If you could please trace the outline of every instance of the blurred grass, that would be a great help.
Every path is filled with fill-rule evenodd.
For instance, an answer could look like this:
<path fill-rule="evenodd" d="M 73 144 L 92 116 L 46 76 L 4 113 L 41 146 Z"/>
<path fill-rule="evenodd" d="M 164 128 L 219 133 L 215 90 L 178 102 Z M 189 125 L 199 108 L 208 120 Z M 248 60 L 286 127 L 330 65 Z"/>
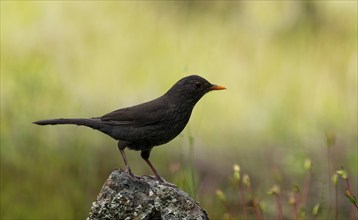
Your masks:
<path fill-rule="evenodd" d="M 193 187 L 189 155 L 195 155 L 194 167 L 198 198 L 214 219 L 222 216 L 216 201 L 212 199 L 216 188 L 228 181 L 233 163 L 240 163 L 257 183 L 258 192 L 265 192 L 273 185 L 274 175 L 282 177 L 287 186 L 301 180 L 303 175 L 301 164 L 308 157 L 314 161 L 317 178 L 314 187 L 319 188 L 329 180 L 326 161 L 321 157 L 326 154 L 325 133 L 328 129 L 336 134 L 337 142 L 334 148 L 333 170 L 343 165 L 350 173 L 357 173 L 357 1 L 351 1 L 205 2 L 191 1 L 169 2 L 99 2 L 1 1 L 1 219 L 46 219 L 50 218 L 65 219 L 84 218 L 105 179 L 114 168 L 123 166 L 114 141 L 90 129 L 74 127 L 38 127 L 31 124 L 34 120 L 59 117 L 82 117 L 99 116 L 112 110 L 146 101 L 161 95 L 178 79 L 189 74 L 200 74 L 212 82 L 225 85 L 228 89 L 224 92 L 210 93 L 197 105 L 187 129 L 177 138 L 170 143 L 154 150 L 151 157 L 158 170 L 166 179 L 174 181 L 192 193 Z M 135 174 L 151 174 L 137 152 L 127 152 Z M 352 188 L 357 189 L 357 176 L 352 176 Z M 194 137 L 194 151 L 190 151 L 190 136 Z M 317 190 L 318 199 L 322 190 Z M 343 209 L 350 206 L 343 203 Z"/>

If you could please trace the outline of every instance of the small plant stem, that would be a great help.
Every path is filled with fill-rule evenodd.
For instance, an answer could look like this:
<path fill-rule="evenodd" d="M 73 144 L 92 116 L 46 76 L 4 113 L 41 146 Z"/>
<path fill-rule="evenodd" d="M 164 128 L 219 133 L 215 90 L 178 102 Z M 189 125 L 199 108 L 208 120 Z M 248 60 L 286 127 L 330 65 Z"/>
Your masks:
<path fill-rule="evenodd" d="M 352 205 L 351 207 L 351 211 L 350 218 L 353 220 L 354 220 L 358 219 L 358 214 L 357 210 L 358 208 L 356 206 Z"/>
<path fill-rule="evenodd" d="M 335 149 L 336 138 L 336 134 L 332 131 L 326 131 L 326 142 L 327 152 L 328 180 L 328 207 L 332 207 L 333 206 L 332 203 L 333 202 L 332 197 L 332 184 L 330 180 L 332 173 L 332 164 L 335 165 L 334 157 L 333 157 Z M 335 182 L 334 185 L 334 189 L 336 194 L 335 207 L 335 214 L 336 220 L 338 217 L 338 210 L 337 191 L 337 187 Z"/>
<path fill-rule="evenodd" d="M 189 160 L 190 172 L 189 185 L 191 194 L 195 199 L 197 195 L 196 196 L 197 191 L 196 186 L 196 180 L 194 170 L 194 159 L 195 155 L 194 148 L 194 137 L 191 135 L 189 135 Z"/>
<path fill-rule="evenodd" d="M 350 192 L 351 192 L 349 180 L 348 176 L 345 180 L 346 184 L 346 189 Z"/>
<path fill-rule="evenodd" d="M 228 213 L 229 216 L 231 216 L 231 211 L 230 207 L 226 201 L 223 201 L 223 204 L 225 208 L 227 213 Z M 229 219 L 231 219 L 230 217 Z"/>
<path fill-rule="evenodd" d="M 253 192 L 251 186 L 248 186 L 247 188 L 249 193 L 251 197 L 252 204 L 254 211 L 255 214 L 257 219 L 260 220 L 264 219 L 263 218 L 260 211 L 254 198 Z"/>
<path fill-rule="evenodd" d="M 299 193 L 295 194 L 296 202 L 296 219 L 299 219 L 299 210 L 302 206 L 302 193 L 298 192 Z"/>
<path fill-rule="evenodd" d="M 338 220 L 338 186 L 336 183 L 335 188 L 335 219 Z"/>
<path fill-rule="evenodd" d="M 282 206 L 280 200 L 280 198 L 278 194 L 276 194 L 275 197 L 276 197 L 277 209 L 277 218 L 278 220 L 282 220 L 283 219 L 282 210 Z"/>
<path fill-rule="evenodd" d="M 331 170 L 332 164 L 331 166 L 332 158 L 332 152 L 331 148 L 333 147 L 327 146 L 327 158 L 328 174 L 328 192 L 329 190 L 328 197 L 329 195 L 328 201 L 331 201 L 331 195 L 332 189 L 332 185 L 330 179 L 331 181 Z"/>
<path fill-rule="evenodd" d="M 293 204 L 292 211 L 292 215 L 294 220 L 297 220 L 298 218 L 298 209 L 297 204 Z"/>
<path fill-rule="evenodd" d="M 350 193 L 348 194 L 353 195 L 350 187 L 349 178 L 347 178 L 349 177 L 345 178 L 346 186 L 346 190 Z M 358 205 L 356 203 L 352 203 L 353 206 L 358 209 Z"/>
<path fill-rule="evenodd" d="M 311 183 L 311 170 L 309 170 L 305 179 L 305 183 L 303 193 L 301 202 L 301 206 L 305 208 L 308 195 Z"/>
<path fill-rule="evenodd" d="M 248 220 L 246 219 L 248 219 L 245 200 L 245 195 L 244 190 L 241 184 L 240 183 L 239 181 L 237 185 L 237 186 L 240 193 L 241 206 L 242 208 L 244 219 Z"/>
<path fill-rule="evenodd" d="M 229 205 L 226 200 L 224 200 L 222 201 L 224 208 L 225 206 L 226 213 L 228 216 L 228 218 L 229 220 L 232 219 L 231 216 L 231 209 Z"/>
<path fill-rule="evenodd" d="M 229 204 L 227 202 L 225 194 L 222 192 L 224 191 L 218 190 L 217 189 L 216 194 L 218 198 L 222 203 L 226 211 L 225 215 L 226 213 L 229 217 L 230 220 L 231 218 L 231 210 Z"/>

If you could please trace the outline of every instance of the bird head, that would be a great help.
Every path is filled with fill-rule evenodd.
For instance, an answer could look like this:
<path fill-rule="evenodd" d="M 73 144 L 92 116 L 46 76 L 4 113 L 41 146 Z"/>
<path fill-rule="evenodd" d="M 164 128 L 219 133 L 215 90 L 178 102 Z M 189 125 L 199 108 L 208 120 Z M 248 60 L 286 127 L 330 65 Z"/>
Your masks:
<path fill-rule="evenodd" d="M 192 75 L 183 78 L 178 81 L 166 94 L 180 99 L 183 101 L 191 103 L 195 105 L 195 103 L 199 101 L 207 92 L 215 90 L 220 90 L 227 89 L 223 86 L 212 84 L 205 79 L 197 75 Z"/>

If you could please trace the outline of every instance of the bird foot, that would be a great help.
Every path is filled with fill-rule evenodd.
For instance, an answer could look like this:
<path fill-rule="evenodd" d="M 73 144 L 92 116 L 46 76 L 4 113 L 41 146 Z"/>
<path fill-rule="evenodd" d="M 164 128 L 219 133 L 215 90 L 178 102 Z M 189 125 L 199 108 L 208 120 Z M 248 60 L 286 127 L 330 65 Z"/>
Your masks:
<path fill-rule="evenodd" d="M 178 188 L 176 185 L 169 182 L 163 182 L 162 184 L 167 186 L 170 187 L 174 188 Z"/>
<path fill-rule="evenodd" d="M 140 182 L 140 179 L 135 176 L 132 171 L 128 168 L 126 168 L 125 172 L 128 174 L 131 179 L 137 182 Z"/>
<path fill-rule="evenodd" d="M 163 180 L 160 176 L 156 176 L 157 181 L 161 183 L 165 183 L 166 181 Z"/>
<path fill-rule="evenodd" d="M 157 180 L 160 184 L 165 185 L 169 187 L 176 188 L 178 188 L 176 185 L 166 181 L 163 179 L 158 175 L 157 177 L 156 175 Z"/>

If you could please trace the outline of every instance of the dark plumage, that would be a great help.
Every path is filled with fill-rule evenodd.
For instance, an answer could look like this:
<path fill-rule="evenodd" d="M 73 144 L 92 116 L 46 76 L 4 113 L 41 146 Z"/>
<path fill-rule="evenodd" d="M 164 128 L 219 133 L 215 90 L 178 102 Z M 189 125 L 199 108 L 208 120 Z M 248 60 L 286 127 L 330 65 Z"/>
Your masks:
<path fill-rule="evenodd" d="M 158 179 L 161 179 L 149 160 L 150 151 L 153 147 L 167 143 L 178 135 L 184 128 L 189 120 L 193 108 L 203 95 L 212 90 L 222 90 L 226 87 L 211 84 L 201 76 L 193 75 L 181 79 L 161 97 L 145 103 L 113 111 L 101 117 L 97 117 L 85 119 L 78 118 L 68 119 L 51 119 L 32 122 L 39 125 L 73 124 L 86 126 L 100 131 L 119 141 L 118 146 L 125 163 L 127 172 L 134 178 L 125 156 L 124 149 L 127 147 L 131 149 L 141 151 L 141 155 L 151 168 Z"/>

